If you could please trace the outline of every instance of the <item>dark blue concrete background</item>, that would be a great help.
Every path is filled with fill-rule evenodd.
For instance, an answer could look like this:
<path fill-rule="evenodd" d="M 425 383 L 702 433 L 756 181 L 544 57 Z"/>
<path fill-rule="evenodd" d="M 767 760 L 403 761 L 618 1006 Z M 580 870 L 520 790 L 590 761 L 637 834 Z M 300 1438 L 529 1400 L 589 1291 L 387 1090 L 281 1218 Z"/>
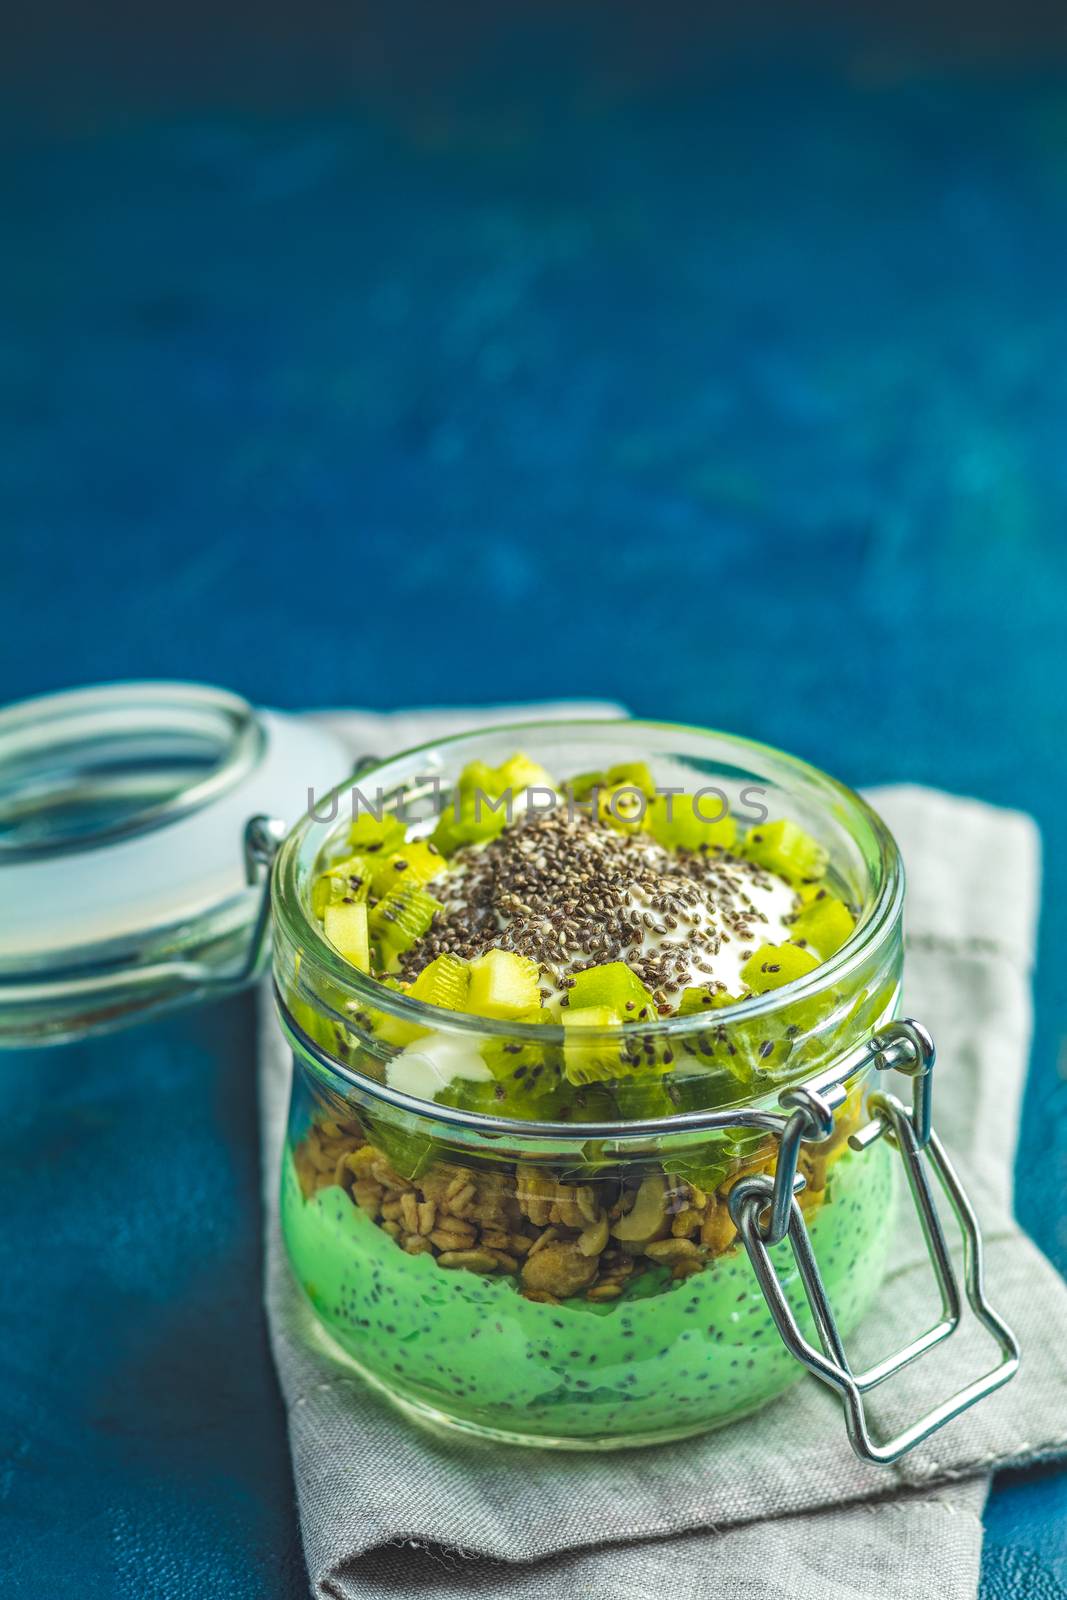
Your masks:
<path fill-rule="evenodd" d="M 169 73 L 131 49 L 109 92 L 11 75 L 0 262 L 0 699 L 124 675 L 196 676 L 277 705 L 424 703 L 575 694 L 618 696 L 639 713 L 732 727 L 796 750 L 856 784 L 911 778 L 1032 810 L 1048 849 L 1037 1033 L 1018 1170 L 1018 1210 L 1045 1251 L 1067 1267 L 1067 1096 L 1057 1066 L 1067 1009 L 1067 898 L 1064 616 L 1067 572 L 1067 75 L 1050 51 L 966 69 L 939 56 L 808 45 L 727 52 L 704 22 L 670 51 L 640 27 L 623 48 L 574 47 L 554 10 L 551 30 L 516 19 L 483 50 L 412 32 L 407 74 L 372 51 L 318 52 L 328 86 L 311 107 L 308 41 L 260 37 L 245 78 L 234 39 Z M 251 1008 L 242 1000 L 111 1041 L 0 1065 L 0 1506 L 8 1593 L 19 1596 L 294 1597 L 305 1590 L 282 1418 L 261 1324 Z M 988 1511 L 984 1595 L 1067 1595 L 1067 1479 L 1047 1471 L 1001 1480 Z M 289 45 L 301 94 L 278 93 Z"/>

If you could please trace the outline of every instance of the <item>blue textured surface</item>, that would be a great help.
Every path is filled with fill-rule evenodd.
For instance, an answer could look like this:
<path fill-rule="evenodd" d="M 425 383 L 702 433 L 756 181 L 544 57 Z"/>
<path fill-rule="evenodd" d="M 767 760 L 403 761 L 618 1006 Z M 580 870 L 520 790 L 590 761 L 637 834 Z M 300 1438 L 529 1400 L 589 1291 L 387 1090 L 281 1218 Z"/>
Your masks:
<path fill-rule="evenodd" d="M 1048 851 L 1037 1033 L 1018 1170 L 1020 1215 L 1058 1265 L 1067 1266 L 1067 1101 L 1057 1069 L 1067 987 L 1056 953 L 1067 946 L 1063 617 L 1067 586 L 1067 81 L 1060 77 L 882 77 L 813 69 L 641 68 L 571 81 L 521 36 L 532 70 L 453 74 L 433 92 L 296 114 L 80 111 L 63 130 L 16 135 L 4 159 L 7 226 L 0 301 L 0 682 L 3 698 L 126 675 L 197 676 L 277 705 L 406 703 L 569 694 L 612 694 L 642 713 L 733 727 L 799 751 L 854 783 L 911 778 L 1027 808 L 1040 818 Z M 102 1044 L 0 1065 L 0 1491 L 12 1596 L 290 1597 L 305 1589 L 281 1413 L 261 1326 L 250 1007 L 241 1001 Z M 987 1513 L 985 1597 L 1067 1595 L 1067 1479 L 1049 1471 L 1002 1480 Z"/>

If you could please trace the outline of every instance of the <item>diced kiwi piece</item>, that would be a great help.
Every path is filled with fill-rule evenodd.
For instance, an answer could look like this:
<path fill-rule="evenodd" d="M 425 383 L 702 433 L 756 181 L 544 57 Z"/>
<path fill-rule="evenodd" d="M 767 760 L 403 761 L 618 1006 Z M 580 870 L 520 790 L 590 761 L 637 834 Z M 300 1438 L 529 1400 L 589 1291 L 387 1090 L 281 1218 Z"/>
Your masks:
<path fill-rule="evenodd" d="M 435 1102 L 486 1115 L 507 1117 L 525 1120 L 545 1117 L 544 1107 L 531 1096 L 522 1083 L 511 1079 L 500 1081 L 478 1081 L 456 1078 L 434 1096 Z"/>
<path fill-rule="evenodd" d="M 454 1080 L 448 1091 L 458 1097 L 448 1103 L 471 1103 L 480 1098 L 484 1110 L 495 1114 L 545 1120 L 573 1120 L 576 1091 L 562 1080 L 559 1065 L 560 1054 L 555 1046 L 524 1040 L 490 1038 L 482 1042 L 481 1054 L 493 1075 L 493 1084 L 462 1085 Z M 544 1014 L 531 1011 L 513 1020 L 528 1023 L 549 1019 Z"/>
<path fill-rule="evenodd" d="M 286 994 L 286 1000 L 295 1021 L 308 1037 L 330 1055 L 348 1061 L 359 1046 L 359 1039 L 338 1021 L 304 999 L 294 991 Z"/>
<path fill-rule="evenodd" d="M 440 1152 L 437 1143 L 414 1129 L 406 1129 L 380 1115 L 367 1118 L 370 1142 L 384 1154 L 393 1170 L 411 1183 L 422 1174 Z"/>
<path fill-rule="evenodd" d="M 605 1083 L 590 1083 L 576 1088 L 566 1084 L 562 1085 L 561 1094 L 565 1099 L 555 1119 L 580 1123 L 617 1120 L 617 1103 L 614 1095 Z M 595 1147 L 591 1142 L 582 1147 L 583 1165 L 588 1165 Z M 606 1164 L 601 1160 L 599 1164 Z"/>
<path fill-rule="evenodd" d="M 755 1075 L 740 1052 L 734 1057 L 729 1056 L 722 1041 L 715 1038 L 709 1029 L 708 1035 L 701 1035 L 701 1045 L 695 1047 L 695 1040 L 673 1041 L 679 1062 L 692 1055 L 702 1062 L 703 1070 L 672 1073 L 668 1081 L 678 1111 L 713 1109 L 738 1103 L 739 1089 L 746 1091 L 753 1087 Z"/>
<path fill-rule="evenodd" d="M 826 874 L 829 858 L 826 848 L 787 817 L 776 821 L 757 825 L 748 831 L 743 842 L 743 853 L 751 860 L 795 884 L 822 878 Z"/>
<path fill-rule="evenodd" d="M 634 785 L 610 785 L 597 793 L 597 817 L 598 821 L 618 832 L 626 834 L 638 833 L 645 824 L 646 803 L 642 795 L 634 792 Z"/>
<path fill-rule="evenodd" d="M 516 754 L 500 767 L 494 767 L 482 761 L 469 762 L 461 771 L 456 787 L 463 803 L 480 800 L 483 811 L 488 809 L 486 801 L 496 801 L 511 791 L 512 797 L 522 789 L 535 784 L 553 787 L 553 781 L 544 769 L 521 754 Z M 504 805 L 499 812 L 504 815 Z"/>
<path fill-rule="evenodd" d="M 667 848 L 678 848 L 695 852 L 715 849 L 730 850 L 736 841 L 737 830 L 734 818 L 728 814 L 713 820 L 704 820 L 702 813 L 711 813 L 718 809 L 714 797 L 676 794 L 655 796 L 648 805 L 644 826 L 657 842 Z"/>
<path fill-rule="evenodd" d="M 768 943 L 759 947 L 741 969 L 741 979 L 753 993 L 760 994 L 780 987 L 803 976 L 820 965 L 818 958 L 810 951 L 789 943 L 778 945 Z"/>
<path fill-rule="evenodd" d="M 672 1154 L 665 1159 L 665 1169 L 671 1176 L 679 1178 L 701 1189 L 707 1194 L 712 1194 L 726 1178 L 733 1164 L 733 1159 L 721 1137 L 714 1137 L 704 1144 L 679 1154 Z"/>
<path fill-rule="evenodd" d="M 366 900 L 370 892 L 370 883 L 374 870 L 374 858 L 355 855 L 333 864 L 316 878 L 312 887 L 311 902 L 313 914 L 321 918 L 328 904 L 343 900 Z"/>
<path fill-rule="evenodd" d="M 426 1036 L 429 1030 L 387 1012 L 368 1007 L 356 1019 L 368 1027 L 378 1041 L 401 1049 L 418 1039 Z M 392 976 L 386 976 L 377 980 L 382 987 L 400 993 L 409 993 L 411 986 Z"/>
<path fill-rule="evenodd" d="M 530 1039 L 487 1037 L 481 1046 L 481 1055 L 495 1079 L 521 1086 L 522 1092 L 536 1098 L 552 1095 L 559 1085 L 558 1051 L 549 1045 Z M 553 1021 L 551 1014 L 542 1008 L 528 1010 L 511 1020 L 525 1024 L 539 1024 Z"/>
<path fill-rule="evenodd" d="M 539 970 L 537 963 L 516 953 L 492 948 L 470 963 L 470 985 L 465 1009 L 472 1014 L 488 1018 L 515 1019 L 540 1005 Z"/>
<path fill-rule="evenodd" d="M 813 1030 L 825 1040 L 825 1019 L 834 1009 L 834 999 L 818 994 L 787 1004 L 774 1018 L 752 1014 L 744 1008 L 728 1022 L 721 1021 L 713 1009 L 708 1011 L 705 1021 L 684 1040 L 676 1040 L 677 1049 L 723 1072 L 749 1091 L 761 1078 L 775 1081 L 785 1074 L 798 1072 L 809 1035 Z M 750 975 L 759 992 L 803 974 L 792 970 L 787 978 L 784 969 L 792 960 L 791 955 L 780 961 L 781 951 L 792 949 L 804 957 L 809 953 L 796 947 L 766 945 L 752 959 L 757 969 Z M 705 1081 L 698 1075 L 678 1075 L 676 1083 L 686 1100 L 693 1086 L 702 1100 L 706 1097 Z M 713 1101 L 729 1085 L 725 1077 L 712 1090 Z M 757 970 L 764 964 L 783 968 L 777 974 Z M 806 972 L 819 964 L 813 960 L 811 967 L 802 961 Z"/>
<path fill-rule="evenodd" d="M 825 890 L 821 890 L 805 906 L 792 923 L 792 937 L 815 950 L 824 961 L 834 954 L 849 938 L 855 925 L 852 914 L 842 901 Z"/>
<path fill-rule="evenodd" d="M 588 802 L 596 791 L 596 821 L 621 833 L 636 833 L 644 826 L 647 807 L 645 796 L 653 792 L 651 775 L 643 763 L 617 765 L 608 770 L 581 774 L 570 780 L 567 786 L 576 802 Z"/>
<path fill-rule="evenodd" d="M 434 1092 L 434 1102 L 465 1110 L 472 1110 L 479 1114 L 500 1116 L 509 1114 L 504 1107 L 506 1091 L 497 1092 L 499 1087 L 495 1081 L 478 1081 L 460 1078 L 455 1078 Z"/>
<path fill-rule="evenodd" d="M 455 786 L 457 798 L 442 813 L 431 839 L 442 853 L 449 855 L 465 845 L 494 839 L 504 829 L 508 820 L 507 794 L 514 796 L 525 789 L 535 787 L 554 788 L 554 781 L 546 769 L 519 752 L 497 768 L 476 760 L 464 767 Z"/>
<path fill-rule="evenodd" d="M 507 795 L 515 796 L 525 789 L 535 787 L 554 788 L 554 780 L 542 766 L 518 752 L 497 768 L 479 760 L 466 765 L 461 772 L 456 784 L 457 806 L 456 799 L 442 811 L 431 840 L 443 854 L 450 855 L 467 844 L 489 841 L 501 834 L 508 821 Z"/>
<path fill-rule="evenodd" d="M 446 858 L 471 841 L 465 834 L 451 804 L 441 812 L 430 839 Z"/>
<path fill-rule="evenodd" d="M 371 881 L 370 892 L 376 898 L 380 898 L 402 882 L 414 881 L 423 887 L 447 869 L 447 864 L 439 849 L 425 839 L 406 842 L 401 850 L 390 853 L 384 860 L 379 859 Z"/>
<path fill-rule="evenodd" d="M 371 880 L 376 866 L 376 856 L 355 854 L 330 865 L 327 873 L 332 879 L 341 881 L 344 886 L 344 896 L 359 900 L 369 898 Z"/>
<path fill-rule="evenodd" d="M 416 884 L 402 883 L 372 907 L 369 916 L 369 934 L 383 955 L 382 965 L 388 966 L 390 959 L 412 946 L 427 932 L 437 912 L 442 909 L 440 902 Z"/>
<path fill-rule="evenodd" d="M 464 1010 L 466 1005 L 470 979 L 470 968 L 466 961 L 449 953 L 442 953 L 424 967 L 409 987 L 410 996 L 425 1003 L 453 1010 Z"/>
<path fill-rule="evenodd" d="M 355 817 L 348 831 L 348 843 L 357 854 L 380 857 L 398 849 L 403 844 L 406 834 L 405 826 L 393 814 L 384 814 L 380 819 L 369 813 L 362 813 Z"/>
<path fill-rule="evenodd" d="M 430 840 L 443 855 L 448 856 L 466 845 L 490 841 L 503 831 L 507 823 L 506 807 L 502 802 L 495 810 L 483 798 L 480 802 L 475 794 L 461 795 L 458 816 L 453 802 L 442 811 Z"/>
<path fill-rule="evenodd" d="M 841 1038 L 847 1041 L 855 1037 L 861 1030 L 872 1031 L 880 1027 L 894 1013 L 899 995 L 899 983 L 894 977 L 875 988 L 863 988 L 855 998 L 840 1026 Z"/>
<path fill-rule="evenodd" d="M 420 1039 L 428 1036 L 429 1030 L 400 1018 L 380 1012 L 374 1028 L 375 1037 L 383 1043 L 393 1046 L 400 1050 Z"/>
<path fill-rule="evenodd" d="M 796 896 L 802 909 L 816 898 L 829 892 L 821 880 L 813 880 L 794 885 Z"/>
<path fill-rule="evenodd" d="M 521 752 L 517 752 L 497 769 L 499 784 L 498 795 L 510 790 L 514 795 L 525 789 L 537 787 L 554 790 L 556 786 L 553 778 L 544 767 Z"/>
<path fill-rule="evenodd" d="M 708 987 L 695 986 L 684 988 L 680 1001 L 676 1009 L 677 1014 L 686 1015 L 693 1014 L 701 1011 L 719 1009 L 737 1003 L 741 996 L 734 996 L 724 989 L 712 989 Z"/>
<path fill-rule="evenodd" d="M 625 962 L 616 961 L 593 966 L 575 974 L 568 992 L 568 1008 L 582 1008 L 605 1006 L 614 1011 L 625 1021 L 651 1021 L 658 1015 L 655 1001 L 650 991 Z"/>
<path fill-rule="evenodd" d="M 752 1086 L 758 1067 L 747 1041 L 732 1037 L 709 1022 L 707 1030 L 685 1041 L 676 1041 L 675 1047 L 681 1060 L 689 1055 L 706 1064 L 706 1072 L 675 1075 L 675 1083 L 682 1097 L 684 1109 L 695 1109 L 736 1100 L 739 1085 L 747 1091 Z"/>
<path fill-rule="evenodd" d="M 649 1079 L 627 1079 L 617 1084 L 613 1091 L 621 1116 L 629 1121 L 658 1119 L 676 1114 L 680 1108 L 679 1099 L 671 1084 L 660 1078 Z"/>
<path fill-rule="evenodd" d="M 677 1155 L 669 1155 L 665 1161 L 666 1170 L 711 1194 L 733 1173 L 739 1163 L 751 1158 L 767 1140 L 767 1135 L 757 1130 L 725 1131 L 710 1137 L 707 1142 Z"/>
<path fill-rule="evenodd" d="M 326 905 L 324 912 L 323 924 L 326 937 L 349 963 L 363 972 L 370 972 L 370 951 L 367 907 L 365 903 L 352 901 Z"/>
<path fill-rule="evenodd" d="M 609 768 L 606 774 L 606 783 L 610 786 L 635 788 L 649 798 L 655 796 L 656 786 L 650 769 L 645 762 L 636 761 L 616 764 Z"/>
<path fill-rule="evenodd" d="M 565 1077 L 574 1085 L 616 1079 L 622 1074 L 621 1041 L 612 1039 L 600 1040 L 582 1036 L 591 1030 L 606 1030 L 619 1027 L 622 1019 L 618 1012 L 607 1006 L 590 1006 L 578 1008 L 569 1005 L 562 1014 L 566 1036 L 563 1049 Z"/>
<path fill-rule="evenodd" d="M 463 797 L 480 795 L 495 798 L 499 796 L 507 786 L 501 782 L 499 770 L 482 761 L 474 761 L 463 767 L 456 784 L 457 792 Z"/>
<path fill-rule="evenodd" d="M 607 772 L 600 770 L 578 774 L 568 780 L 565 787 L 572 795 L 575 800 L 585 800 L 591 795 L 594 789 L 600 789 L 608 786 Z"/>

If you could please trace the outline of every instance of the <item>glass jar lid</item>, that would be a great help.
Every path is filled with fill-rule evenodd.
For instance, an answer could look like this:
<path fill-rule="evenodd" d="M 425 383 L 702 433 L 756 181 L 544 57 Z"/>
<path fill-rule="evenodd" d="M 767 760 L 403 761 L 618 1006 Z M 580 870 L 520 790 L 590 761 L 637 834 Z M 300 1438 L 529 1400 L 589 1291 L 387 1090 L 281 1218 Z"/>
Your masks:
<path fill-rule="evenodd" d="M 251 885 L 243 842 L 248 818 L 262 813 L 291 825 L 306 809 L 309 791 L 338 781 L 350 764 L 342 742 L 320 724 L 253 708 L 240 697 L 212 687 L 172 682 L 135 682 L 85 688 L 17 703 L 0 712 L 0 1045 L 50 1044 L 124 1025 L 147 1013 L 238 986 L 255 974 L 246 961 L 263 894 Z"/>

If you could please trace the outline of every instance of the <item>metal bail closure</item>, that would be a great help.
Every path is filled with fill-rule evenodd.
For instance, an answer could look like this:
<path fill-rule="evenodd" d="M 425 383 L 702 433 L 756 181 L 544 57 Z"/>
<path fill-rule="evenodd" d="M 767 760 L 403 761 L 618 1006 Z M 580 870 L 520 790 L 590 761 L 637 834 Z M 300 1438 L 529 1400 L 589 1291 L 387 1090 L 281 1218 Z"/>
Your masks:
<path fill-rule="evenodd" d="M 974 1210 L 930 1122 L 932 1070 L 936 1053 L 930 1035 L 919 1023 L 910 1020 L 891 1023 L 836 1068 L 782 1095 L 781 1102 L 791 1113 L 783 1128 L 775 1177 L 755 1176 L 737 1182 L 730 1195 L 730 1211 L 785 1347 L 811 1372 L 842 1396 L 849 1442 L 859 1458 L 882 1466 L 896 1460 L 969 1407 L 1007 1382 L 1019 1368 L 1019 1348 L 1015 1336 L 985 1299 L 981 1234 Z M 824 1140 L 832 1129 L 834 1112 L 845 1099 L 845 1081 L 867 1065 L 898 1070 L 914 1079 L 911 1112 L 893 1094 L 873 1093 L 867 1101 L 873 1119 L 848 1141 L 859 1152 L 886 1135 L 902 1158 L 941 1298 L 941 1319 L 907 1345 L 859 1375 L 851 1369 L 814 1254 L 811 1239 L 795 1194 L 805 1183 L 796 1166 L 801 1144 Z M 966 1297 L 979 1323 L 991 1334 L 1000 1350 L 1000 1361 L 884 1443 L 871 1437 L 863 1396 L 952 1335 L 959 1325 L 962 1307 L 960 1287 L 930 1185 L 927 1166 L 932 1168 L 964 1238 L 963 1277 Z M 818 1349 L 803 1336 L 769 1254 L 771 1246 L 788 1238 L 820 1340 Z"/>

